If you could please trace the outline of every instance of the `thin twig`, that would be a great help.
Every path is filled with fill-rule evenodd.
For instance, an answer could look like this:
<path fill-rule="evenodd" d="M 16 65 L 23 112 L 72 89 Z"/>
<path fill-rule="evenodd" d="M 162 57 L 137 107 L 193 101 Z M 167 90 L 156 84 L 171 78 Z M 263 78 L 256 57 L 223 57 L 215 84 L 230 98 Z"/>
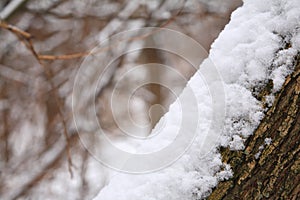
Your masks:
<path fill-rule="evenodd" d="M 28 39 L 28 49 L 32 52 L 34 56 L 42 67 L 43 67 L 47 77 L 49 81 L 54 94 L 54 99 L 58 108 L 58 113 L 61 118 L 63 126 L 63 133 L 65 137 L 66 141 L 66 150 L 68 162 L 68 170 L 70 174 L 71 178 L 73 178 L 73 174 L 72 167 L 73 165 L 70 152 L 70 141 L 66 122 L 64 116 L 63 111 L 60 100 L 58 96 L 57 90 L 54 84 L 51 79 L 53 76 L 51 69 L 46 67 L 45 65 L 39 57 L 38 53 L 36 52 L 32 43 L 31 39 Z"/>
<path fill-rule="evenodd" d="M 73 177 L 72 166 L 73 166 L 71 157 L 70 152 L 70 141 L 68 133 L 67 126 L 64 116 L 60 100 L 58 96 L 57 90 L 53 82 L 51 81 L 52 75 L 51 69 L 47 68 L 42 61 L 45 60 L 66 60 L 80 58 L 93 54 L 95 54 L 104 51 L 110 50 L 116 47 L 120 43 L 123 41 L 131 42 L 130 41 L 142 40 L 161 30 L 155 29 L 149 33 L 137 37 L 131 38 L 126 38 L 117 42 L 119 43 L 112 44 L 108 47 L 99 49 L 93 52 L 91 50 L 86 52 L 82 52 L 64 55 L 47 55 L 39 54 L 35 49 L 33 44 L 32 39 L 33 38 L 31 34 L 5 22 L 0 19 L 0 27 L 9 31 L 16 35 L 20 41 L 22 41 L 27 48 L 27 49 L 31 51 L 34 56 L 41 66 L 43 67 L 47 77 L 50 82 L 51 87 L 54 93 L 54 98 L 56 103 L 58 107 L 58 113 L 62 120 L 63 128 L 64 128 L 63 133 L 65 137 L 66 141 L 66 149 L 68 161 L 68 169 L 71 177 Z M 176 19 L 176 18 L 181 12 L 184 6 L 176 14 L 170 18 L 165 22 L 157 27 L 164 28 Z"/>
<path fill-rule="evenodd" d="M 73 176 L 72 167 L 73 166 L 70 151 L 70 144 L 68 132 L 66 123 L 64 117 L 61 104 L 58 95 L 57 91 L 54 84 L 51 79 L 52 78 L 52 74 L 51 69 L 47 68 L 40 58 L 33 45 L 32 38 L 31 34 L 21 30 L 18 28 L 14 26 L 8 24 L 3 21 L 0 21 L 0 27 L 1 27 L 10 31 L 15 34 L 18 38 L 18 39 L 24 43 L 28 50 L 32 51 L 31 52 L 38 62 L 43 68 L 49 81 L 54 94 L 54 98 L 58 108 L 58 113 L 62 121 L 63 125 L 63 133 L 65 137 L 66 141 L 66 150 L 68 161 L 68 170 L 72 179 Z"/>
<path fill-rule="evenodd" d="M 112 45 L 108 48 L 103 49 L 92 52 L 92 50 L 90 50 L 86 52 L 81 52 L 68 54 L 60 55 L 46 55 L 40 54 L 35 51 L 33 47 L 32 40 L 30 40 L 34 37 L 29 33 L 20 29 L 1 20 L 0 21 L 0 27 L 8 30 L 14 33 L 15 35 L 24 37 L 27 41 L 29 44 L 28 46 L 26 45 L 35 55 L 35 57 L 39 60 L 37 61 L 46 60 L 68 60 L 80 58 L 85 57 L 89 55 L 99 53 L 101 50 L 101 52 L 104 50 L 113 49 L 111 48 L 116 46 Z M 161 24 L 158 28 L 164 28 L 174 21 L 178 15 L 182 12 L 182 11 L 184 7 L 183 5 L 180 10 L 173 16 L 171 17 L 166 21 Z M 127 42 L 130 41 L 142 40 L 150 36 L 159 31 L 159 29 L 155 29 L 157 30 L 151 31 L 151 32 L 134 38 L 128 39 L 126 39 Z M 123 40 L 119 41 L 120 42 Z"/>
<path fill-rule="evenodd" d="M 22 36 L 27 39 L 33 38 L 31 37 L 33 36 L 29 33 L 18 28 L 18 27 L 8 24 L 2 20 L 0 18 L 0 27 L 4 29 L 8 30 L 14 33 L 15 34 L 21 35 Z"/>

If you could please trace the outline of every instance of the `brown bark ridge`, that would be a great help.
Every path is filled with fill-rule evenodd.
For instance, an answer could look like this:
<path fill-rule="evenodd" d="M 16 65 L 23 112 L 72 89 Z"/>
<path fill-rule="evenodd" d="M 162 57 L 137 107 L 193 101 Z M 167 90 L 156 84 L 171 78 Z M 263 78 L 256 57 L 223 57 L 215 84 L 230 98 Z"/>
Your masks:
<path fill-rule="evenodd" d="M 207 199 L 211 200 L 256 199 L 275 199 L 300 200 L 300 133 L 300 57 L 298 53 L 295 64 L 295 69 L 292 75 L 288 76 L 284 84 L 278 93 L 272 106 L 268 111 L 253 135 L 248 138 L 245 143 L 245 149 L 241 151 L 231 151 L 227 148 L 221 148 L 223 162 L 230 164 L 234 174 L 232 178 L 226 181 L 220 182 Z M 269 145 L 265 143 L 266 138 L 273 139 Z"/>

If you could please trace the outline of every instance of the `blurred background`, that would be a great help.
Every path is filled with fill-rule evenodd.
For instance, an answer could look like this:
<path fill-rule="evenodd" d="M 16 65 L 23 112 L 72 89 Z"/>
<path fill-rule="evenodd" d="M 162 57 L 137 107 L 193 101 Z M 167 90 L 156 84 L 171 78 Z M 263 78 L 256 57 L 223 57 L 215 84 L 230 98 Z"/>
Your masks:
<path fill-rule="evenodd" d="M 145 27 L 156 27 L 172 29 L 185 34 L 197 41 L 209 52 L 211 44 L 230 19 L 231 12 L 243 3 L 239 0 L 83 0 L 0 0 L 0 18 L 2 19 L 0 29 L 0 187 L 0 199 L 91 199 L 108 183 L 113 171 L 103 166 L 89 154 L 80 142 L 72 115 L 72 94 L 75 76 L 86 56 L 98 43 L 122 31 Z M 151 130 L 186 84 L 171 74 L 150 67 L 146 70 L 128 75 L 120 87 L 116 87 L 118 80 L 135 66 L 150 63 L 160 63 L 171 67 L 188 80 L 197 70 L 185 60 L 174 54 L 155 49 L 144 49 L 123 55 L 112 62 L 97 88 L 95 99 L 86 100 L 86 102 L 94 101 L 98 120 L 102 128 L 118 142 L 125 140 L 124 134 L 115 121 L 116 117 L 135 135 L 148 135 Z M 107 55 L 88 62 L 90 75 L 105 70 L 101 59 L 109 59 L 127 45 L 143 46 L 163 42 L 149 37 L 127 42 L 120 47 L 105 49 Z M 89 123 L 89 118 L 86 114 L 92 112 L 85 106 L 73 108 L 79 113 L 84 112 L 78 131 L 87 133 L 96 131 L 97 127 Z M 153 77 L 167 81 L 172 88 L 168 88 L 155 84 L 148 84 L 137 89 L 134 94 L 129 94 L 133 86 L 142 81 L 146 77 Z M 136 130 L 131 125 L 126 108 L 128 101 L 128 95 L 130 95 L 129 110 L 131 119 L 139 123 L 148 125 L 142 130 Z M 112 112 L 110 102 L 111 96 L 114 89 L 118 91 L 119 104 L 116 109 L 117 113 Z M 84 89 L 97 82 L 99 77 L 80 82 Z M 90 145 L 102 151 L 101 141 L 90 138 Z M 193 53 L 193 48 L 175 42 L 179 49 Z M 196 55 L 202 61 L 208 54 Z M 73 97 L 79 99 L 85 96 L 84 90 L 81 97 Z"/>

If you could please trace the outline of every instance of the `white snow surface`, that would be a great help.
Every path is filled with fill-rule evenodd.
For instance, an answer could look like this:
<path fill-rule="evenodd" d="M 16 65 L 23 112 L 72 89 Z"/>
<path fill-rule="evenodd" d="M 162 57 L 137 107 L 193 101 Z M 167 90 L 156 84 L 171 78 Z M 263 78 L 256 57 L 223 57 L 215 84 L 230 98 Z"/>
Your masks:
<path fill-rule="evenodd" d="M 243 141 L 253 133 L 263 116 L 262 103 L 255 98 L 255 94 L 268 82 L 273 81 L 274 87 L 269 98 L 271 103 L 274 95 L 280 88 L 286 78 L 293 70 L 292 60 L 300 52 L 300 0 L 245 0 L 244 5 L 233 13 L 230 22 L 212 46 L 208 59 L 203 62 L 199 70 L 188 83 L 188 87 L 192 88 L 198 104 L 200 126 L 196 131 L 196 137 L 188 151 L 173 164 L 155 172 L 137 175 L 122 173 L 116 173 L 105 188 L 100 191 L 95 200 L 166 200 L 201 199 L 207 197 L 220 180 L 229 179 L 232 175 L 231 167 L 222 163 L 218 147 L 227 146 L 234 150 L 244 149 Z M 215 79 L 204 80 L 202 75 L 211 65 L 210 60 L 215 64 L 223 80 L 224 91 L 226 96 L 225 103 L 226 116 L 223 124 L 212 124 L 223 127 L 222 131 L 216 132 L 212 127 L 212 134 L 207 135 L 207 130 L 212 122 L 212 112 L 219 112 L 212 109 L 212 101 L 223 101 L 223 99 L 212 99 L 206 85 L 215 85 Z M 180 118 L 179 104 L 175 102 L 170 108 L 169 112 L 160 121 L 156 128 L 162 124 L 166 125 L 160 135 L 140 145 L 142 150 L 148 151 L 151 146 L 160 147 L 171 143 L 177 130 L 181 124 L 177 122 Z M 189 104 L 189 98 L 185 89 L 181 96 L 183 102 Z M 286 48 L 288 42 L 292 47 Z"/>

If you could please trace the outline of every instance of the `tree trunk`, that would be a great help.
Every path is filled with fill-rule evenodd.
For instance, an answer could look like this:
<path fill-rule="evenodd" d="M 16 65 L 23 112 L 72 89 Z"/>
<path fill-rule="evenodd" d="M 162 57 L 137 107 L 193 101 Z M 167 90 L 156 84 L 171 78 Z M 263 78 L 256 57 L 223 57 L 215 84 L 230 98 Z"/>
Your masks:
<path fill-rule="evenodd" d="M 227 148 L 222 148 L 221 153 L 223 158 L 223 162 L 230 164 L 234 174 L 232 178 L 226 181 L 220 182 L 208 198 L 209 200 L 231 199 L 288 199 L 295 200 L 300 199 L 300 131 L 300 55 L 296 59 L 294 73 L 287 78 L 279 93 L 277 94 L 273 105 L 268 111 L 253 135 L 246 140 L 244 151 L 231 151 Z M 266 138 L 272 138 L 271 144 L 266 144 Z"/>

